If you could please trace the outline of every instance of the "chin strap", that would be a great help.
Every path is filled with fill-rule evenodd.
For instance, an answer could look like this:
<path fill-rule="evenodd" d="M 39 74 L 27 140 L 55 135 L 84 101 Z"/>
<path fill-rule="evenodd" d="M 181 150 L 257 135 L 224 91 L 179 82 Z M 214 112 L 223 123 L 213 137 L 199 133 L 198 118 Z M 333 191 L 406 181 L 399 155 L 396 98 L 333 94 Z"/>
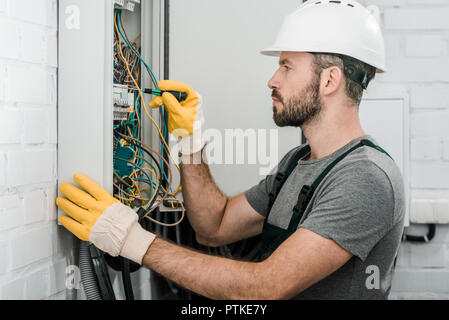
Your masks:
<path fill-rule="evenodd" d="M 366 90 L 369 84 L 373 77 L 369 77 L 368 74 L 362 71 L 357 68 L 357 60 L 347 56 L 341 55 L 335 55 L 337 56 L 343 60 L 344 66 L 344 72 L 346 77 L 357 83 L 361 85 L 364 90 Z"/>

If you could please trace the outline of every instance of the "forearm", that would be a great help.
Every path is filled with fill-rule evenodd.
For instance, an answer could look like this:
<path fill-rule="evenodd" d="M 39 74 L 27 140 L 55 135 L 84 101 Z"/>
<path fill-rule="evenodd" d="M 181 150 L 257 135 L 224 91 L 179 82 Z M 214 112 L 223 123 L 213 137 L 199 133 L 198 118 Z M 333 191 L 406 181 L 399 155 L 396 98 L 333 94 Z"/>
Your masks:
<path fill-rule="evenodd" d="M 264 283 L 269 283 L 263 273 L 263 264 L 236 261 L 219 257 L 211 256 L 180 247 L 158 238 L 154 242 L 150 247 L 143 261 L 144 266 L 160 274 L 170 280 L 189 290 L 208 298 L 220 300 L 238 300 L 261 299 L 271 299 L 268 295 L 273 293 Z"/>
<path fill-rule="evenodd" d="M 199 161 L 199 154 L 196 154 L 195 163 L 192 155 L 189 161 L 183 161 L 190 164 L 181 163 L 181 182 L 183 187 L 182 192 L 185 205 L 190 223 L 196 232 L 206 237 L 212 236 L 220 227 L 225 209 L 229 199 L 223 194 L 214 181 L 208 165 L 203 160 Z"/>

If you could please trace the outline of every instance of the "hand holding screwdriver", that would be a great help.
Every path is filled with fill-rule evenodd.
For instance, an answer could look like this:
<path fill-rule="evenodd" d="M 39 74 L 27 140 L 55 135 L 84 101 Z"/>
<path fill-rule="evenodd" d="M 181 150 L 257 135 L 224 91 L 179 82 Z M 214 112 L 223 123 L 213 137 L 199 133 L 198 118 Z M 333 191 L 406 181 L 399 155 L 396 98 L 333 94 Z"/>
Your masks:
<path fill-rule="evenodd" d="M 187 93 L 178 91 L 166 91 L 155 89 L 145 89 L 144 88 L 143 93 L 148 94 L 155 96 L 162 96 L 165 92 L 170 93 L 180 102 L 181 102 L 187 99 Z"/>
<path fill-rule="evenodd" d="M 198 152 L 202 150 L 205 144 L 202 135 L 202 128 L 204 125 L 204 118 L 202 108 L 202 100 L 200 95 L 189 86 L 181 82 L 175 81 L 164 80 L 159 82 L 159 87 L 156 93 L 160 93 L 148 104 L 152 108 L 158 108 L 164 105 L 168 112 L 168 131 L 180 139 L 179 144 L 179 151 L 184 155 L 190 155 Z M 181 100 L 176 98 L 183 98 L 183 93 L 186 98 Z M 181 96 L 176 94 L 181 92 Z M 173 91 L 178 93 L 172 94 Z"/>

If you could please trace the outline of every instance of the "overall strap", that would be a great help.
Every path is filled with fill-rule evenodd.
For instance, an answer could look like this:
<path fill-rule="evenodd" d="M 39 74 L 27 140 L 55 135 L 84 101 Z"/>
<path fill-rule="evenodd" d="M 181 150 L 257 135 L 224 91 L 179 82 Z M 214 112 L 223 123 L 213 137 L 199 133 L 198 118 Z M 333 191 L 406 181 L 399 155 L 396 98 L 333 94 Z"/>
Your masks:
<path fill-rule="evenodd" d="M 321 183 L 327 175 L 334 167 L 351 153 L 357 149 L 366 146 L 374 148 L 384 153 L 392 159 L 390 155 L 384 150 L 368 140 L 362 140 L 361 142 L 340 156 L 329 165 L 319 176 L 311 186 L 305 185 L 302 189 L 298 197 L 298 201 L 296 205 L 293 210 L 293 216 L 290 222 L 288 229 L 290 232 L 294 232 L 297 228 L 299 224 L 301 218 L 313 196 L 316 190 Z"/>
<path fill-rule="evenodd" d="M 364 146 L 368 146 L 376 149 L 381 152 L 385 154 L 391 159 L 394 161 L 394 159 L 383 149 L 379 146 L 375 145 L 374 143 L 369 140 L 362 140 L 361 142 Z"/>
<path fill-rule="evenodd" d="M 311 152 L 311 148 L 308 144 L 307 146 L 303 147 L 296 151 L 296 152 L 289 162 L 289 163 L 285 170 L 277 172 L 273 186 L 269 194 L 269 207 L 267 216 L 265 220 L 268 220 L 269 215 L 276 199 L 286 181 L 298 164 L 299 160 L 304 157 Z"/>

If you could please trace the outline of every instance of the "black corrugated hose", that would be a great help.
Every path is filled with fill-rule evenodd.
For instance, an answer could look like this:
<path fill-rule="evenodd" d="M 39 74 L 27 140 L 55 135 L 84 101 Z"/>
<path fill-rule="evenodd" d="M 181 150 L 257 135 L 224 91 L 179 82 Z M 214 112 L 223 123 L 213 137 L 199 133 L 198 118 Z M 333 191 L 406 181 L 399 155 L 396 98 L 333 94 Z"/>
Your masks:
<path fill-rule="evenodd" d="M 79 265 L 82 283 L 87 300 L 102 300 L 102 296 L 101 296 L 97 281 L 97 277 L 94 268 L 91 258 L 87 242 L 81 242 L 79 253 Z"/>

